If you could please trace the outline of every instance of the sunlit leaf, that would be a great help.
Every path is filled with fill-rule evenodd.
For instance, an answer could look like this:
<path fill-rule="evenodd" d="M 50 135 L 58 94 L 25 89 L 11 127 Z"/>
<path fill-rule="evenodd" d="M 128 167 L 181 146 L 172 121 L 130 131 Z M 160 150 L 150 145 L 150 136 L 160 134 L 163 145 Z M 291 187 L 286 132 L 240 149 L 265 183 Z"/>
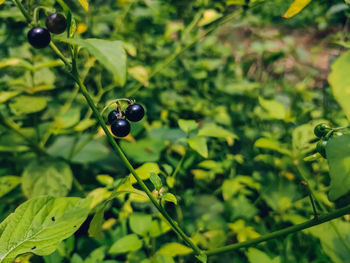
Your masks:
<path fill-rule="evenodd" d="M 4 196 L 6 194 L 12 190 L 21 183 L 21 178 L 17 176 L 2 176 L 4 177 L 0 177 L 0 197 Z"/>
<path fill-rule="evenodd" d="M 89 5 L 88 1 L 84 0 L 78 0 L 79 2 L 86 12 L 88 12 L 89 6 Z"/>
<path fill-rule="evenodd" d="M 142 246 L 142 240 L 140 240 L 136 234 L 131 234 L 126 236 L 125 236 L 115 242 L 111 247 L 109 251 L 110 254 L 121 254 L 126 253 L 131 251 L 135 251 L 141 248 Z"/>
<path fill-rule="evenodd" d="M 283 17 L 286 18 L 290 18 L 294 16 L 303 10 L 311 1 L 312 0 L 294 0 L 294 1 L 290 6 L 286 12 L 284 13 Z"/>
<path fill-rule="evenodd" d="M 202 156 L 202 157 L 207 158 L 208 158 L 208 150 L 206 138 L 202 136 L 196 136 L 196 137 L 188 139 L 188 143 L 191 148 Z"/>
<path fill-rule="evenodd" d="M 332 92 L 335 98 L 342 108 L 349 121 L 350 121 L 350 102 L 349 104 L 350 98 L 350 75 L 347 70 L 350 65 L 350 51 L 348 51 L 342 55 L 333 63 L 331 68 L 331 72 L 328 79 L 331 86 Z"/>

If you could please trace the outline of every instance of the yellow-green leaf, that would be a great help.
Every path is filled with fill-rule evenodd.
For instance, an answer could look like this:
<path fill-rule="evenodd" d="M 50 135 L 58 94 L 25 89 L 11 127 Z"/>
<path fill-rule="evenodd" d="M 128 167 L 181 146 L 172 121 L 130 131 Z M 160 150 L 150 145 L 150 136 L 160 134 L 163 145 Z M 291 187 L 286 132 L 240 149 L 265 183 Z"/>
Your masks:
<path fill-rule="evenodd" d="M 78 0 L 79 2 L 82 6 L 87 13 L 88 11 L 89 5 L 88 1 L 84 0 Z"/>
<path fill-rule="evenodd" d="M 332 92 L 335 98 L 342 108 L 349 121 L 350 119 L 350 106 L 349 102 L 350 98 L 350 76 L 347 69 L 350 65 L 350 51 L 348 51 L 342 55 L 333 63 L 332 68 L 331 74 L 330 74 L 328 79 L 331 86 Z"/>
<path fill-rule="evenodd" d="M 290 6 L 283 16 L 285 18 L 290 18 L 294 16 L 303 10 L 311 1 L 312 0 L 294 0 L 294 1 Z"/>
<path fill-rule="evenodd" d="M 138 175 L 142 180 L 146 180 L 150 178 L 151 173 L 159 174 L 160 173 L 160 169 L 157 163 L 150 162 L 144 164 L 135 170 Z M 130 181 L 132 184 L 137 182 L 133 175 L 131 173 L 130 176 Z"/>
<path fill-rule="evenodd" d="M 4 3 L 5 0 L 0 0 L 0 6 L 3 2 Z"/>

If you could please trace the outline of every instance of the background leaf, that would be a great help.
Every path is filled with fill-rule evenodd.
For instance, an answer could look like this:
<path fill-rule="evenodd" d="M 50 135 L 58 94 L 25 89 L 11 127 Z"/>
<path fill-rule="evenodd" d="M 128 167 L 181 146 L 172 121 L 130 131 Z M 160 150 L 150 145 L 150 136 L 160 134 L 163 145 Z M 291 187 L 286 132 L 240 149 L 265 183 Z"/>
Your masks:
<path fill-rule="evenodd" d="M 126 54 L 123 47 L 123 43 L 120 41 L 113 41 L 93 38 L 89 39 L 73 39 L 58 39 L 64 42 L 74 45 L 78 45 L 87 49 L 89 53 L 97 58 L 102 65 L 113 74 L 115 80 L 118 85 L 123 86 L 126 81 Z"/>
<path fill-rule="evenodd" d="M 294 0 L 294 1 L 290 6 L 286 12 L 284 13 L 283 17 L 286 18 L 290 18 L 294 16 L 303 10 L 311 1 L 312 0 Z"/>
<path fill-rule="evenodd" d="M 349 105 L 350 97 L 350 77 L 346 69 L 350 64 L 350 51 L 347 51 L 342 55 L 333 63 L 331 68 L 332 70 L 328 78 L 331 86 L 333 95 L 342 108 L 349 121 L 350 121 L 350 103 Z"/>
<path fill-rule="evenodd" d="M 22 177 L 22 187 L 24 194 L 28 197 L 34 197 L 42 195 L 48 195 L 56 197 L 61 197 L 66 196 L 71 188 L 72 184 L 73 178 L 72 172 L 69 166 L 65 163 L 61 161 L 44 161 L 34 160 L 29 164 L 23 172 Z"/>

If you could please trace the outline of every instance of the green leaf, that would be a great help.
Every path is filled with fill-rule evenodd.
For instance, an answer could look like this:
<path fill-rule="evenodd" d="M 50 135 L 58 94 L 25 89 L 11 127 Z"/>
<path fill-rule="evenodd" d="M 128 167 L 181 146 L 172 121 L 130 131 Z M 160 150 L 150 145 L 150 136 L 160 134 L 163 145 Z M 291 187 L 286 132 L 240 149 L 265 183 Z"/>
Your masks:
<path fill-rule="evenodd" d="M 328 79 L 332 90 L 333 95 L 342 108 L 349 121 L 350 121 L 350 103 L 349 105 L 350 97 L 350 76 L 347 69 L 350 67 L 350 50 L 341 55 L 332 65 L 331 68 L 331 72 Z"/>
<path fill-rule="evenodd" d="M 7 217 L 0 225 L 0 263 L 9 263 L 13 261 L 17 255 L 30 252 L 39 255 L 48 255 L 54 252 L 62 240 L 67 238 L 75 232 L 85 220 L 89 212 L 89 205 L 90 201 L 86 199 L 74 198 L 56 198 L 44 196 L 28 200 L 17 208 L 14 213 Z"/>
<path fill-rule="evenodd" d="M 165 144 L 163 140 L 157 139 L 152 139 L 148 138 L 146 139 L 141 139 L 131 143 L 124 140 L 121 141 L 120 144 L 122 148 L 125 152 L 127 156 L 133 160 L 138 163 L 149 162 L 154 162 L 159 160 L 160 158 L 161 151 L 165 148 Z"/>
<path fill-rule="evenodd" d="M 165 193 L 162 197 L 161 201 L 164 206 L 165 202 L 171 202 L 175 204 L 176 206 L 177 204 L 177 200 L 175 196 L 173 194 L 169 193 Z"/>
<path fill-rule="evenodd" d="M 316 237 L 320 239 L 322 247 L 322 251 L 328 255 L 332 261 L 329 262 L 340 263 L 344 263 L 349 261 L 350 255 L 349 245 L 350 243 L 350 224 L 341 220 L 342 219 L 338 219 L 331 222 L 329 222 L 304 230 L 304 232 L 311 234 Z"/>
<path fill-rule="evenodd" d="M 314 142 L 316 137 L 314 134 L 314 129 L 317 124 L 324 123 L 328 123 L 327 121 L 323 120 L 314 120 L 307 123 L 299 126 L 294 129 L 292 133 L 292 137 L 293 153 L 296 156 L 302 156 L 306 154 L 307 153 L 314 151 L 315 147 L 315 142 Z"/>
<path fill-rule="evenodd" d="M 0 93 L 0 103 L 3 103 L 16 96 L 21 92 L 15 91 L 3 91 L 1 92 Z"/>
<path fill-rule="evenodd" d="M 284 147 L 280 142 L 267 138 L 260 138 L 255 142 L 254 146 L 257 147 L 272 150 L 279 152 L 282 154 L 288 155 L 291 156 L 292 154 L 290 150 L 284 148 Z"/>
<path fill-rule="evenodd" d="M 281 258 L 279 256 L 275 257 L 272 259 L 265 253 L 262 251 L 255 248 L 249 248 L 247 253 L 248 259 L 250 263 L 279 263 L 281 262 Z"/>
<path fill-rule="evenodd" d="M 56 116 L 55 117 L 55 127 L 59 129 L 62 129 L 69 128 L 77 124 L 80 120 L 80 108 L 78 107 L 72 107 L 67 111 L 61 114 L 59 114 Z"/>
<path fill-rule="evenodd" d="M 152 172 L 156 174 L 160 173 L 160 169 L 157 163 L 145 163 L 136 169 L 136 172 L 139 177 L 143 180 L 146 180 L 150 178 Z M 130 175 L 130 181 L 132 184 L 137 182 L 133 175 L 130 172 L 129 177 Z"/>
<path fill-rule="evenodd" d="M 109 251 L 110 254 L 121 254 L 133 251 L 135 251 L 139 250 L 142 246 L 142 242 L 138 237 L 136 234 L 130 234 L 128 235 L 123 237 L 115 242 L 111 247 Z"/>
<path fill-rule="evenodd" d="M 207 263 L 207 255 L 203 254 L 201 255 L 196 255 L 196 257 L 199 261 L 203 263 Z"/>
<path fill-rule="evenodd" d="M 99 208 L 94 215 L 90 223 L 88 231 L 89 237 L 97 237 L 101 236 L 102 229 L 102 225 L 104 221 L 104 218 L 105 206 L 100 206 Z"/>
<path fill-rule="evenodd" d="M 161 179 L 156 173 L 152 172 L 151 171 L 150 178 L 150 179 L 156 190 L 159 191 L 162 187 L 162 183 Z"/>
<path fill-rule="evenodd" d="M 151 237 L 157 237 L 167 232 L 171 229 L 168 222 L 165 222 L 165 220 L 153 220 L 150 228 L 149 231 Z"/>
<path fill-rule="evenodd" d="M 89 5 L 88 1 L 84 0 L 78 0 L 79 2 L 86 12 L 88 12 L 89 6 Z"/>
<path fill-rule="evenodd" d="M 187 140 L 190 147 L 195 151 L 201 155 L 202 157 L 207 158 L 208 158 L 208 151 L 206 138 L 201 136 L 197 136 L 193 138 Z"/>
<path fill-rule="evenodd" d="M 204 26 L 209 24 L 215 21 L 221 17 L 222 17 L 222 14 L 218 12 L 214 9 L 209 9 L 204 11 L 203 16 L 199 22 L 198 21 L 198 26 Z"/>
<path fill-rule="evenodd" d="M 15 114 L 17 115 L 28 114 L 38 112 L 46 108 L 47 102 L 46 104 L 46 99 L 42 97 L 31 96 L 27 96 L 23 95 L 24 96 L 19 96 L 15 98 L 14 99 L 10 104 L 11 111 Z"/>
<path fill-rule="evenodd" d="M 127 57 L 123 47 L 123 43 L 120 41 L 112 41 L 92 38 L 83 40 L 84 39 L 71 39 L 73 38 L 66 39 L 61 38 L 58 40 L 74 45 L 78 45 L 87 49 L 89 53 L 97 58 L 102 65 L 113 74 L 115 80 L 118 85 L 123 86 L 126 80 L 126 61 Z"/>
<path fill-rule="evenodd" d="M 303 10 L 311 1 L 312 0 L 294 0 L 294 1 L 290 6 L 286 12 L 284 13 L 283 17 L 286 18 L 290 18 L 294 16 Z"/>
<path fill-rule="evenodd" d="M 159 254 L 167 255 L 173 257 L 181 255 L 186 255 L 192 252 L 192 249 L 181 244 L 180 243 L 172 242 L 173 243 L 168 243 L 162 246 L 156 253 Z"/>
<path fill-rule="evenodd" d="M 130 227 L 133 232 L 142 236 L 145 236 L 149 231 L 151 227 L 152 223 L 152 218 L 150 215 L 139 213 L 132 213 L 129 220 Z"/>
<path fill-rule="evenodd" d="M 17 176 L 2 176 L 4 177 L 0 177 L 0 197 L 4 196 L 6 194 L 12 190 L 21 183 L 21 178 Z"/>
<path fill-rule="evenodd" d="M 108 186 L 113 184 L 114 180 L 113 177 L 109 176 L 110 175 L 100 174 L 102 175 L 98 175 L 96 179 L 97 179 L 97 181 L 104 185 Z"/>
<path fill-rule="evenodd" d="M 286 111 L 284 105 L 277 101 L 273 100 L 266 100 L 261 97 L 259 97 L 259 102 L 263 109 L 267 111 L 271 118 L 276 119 L 284 120 L 286 116 Z"/>
<path fill-rule="evenodd" d="M 197 123 L 193 120 L 189 120 L 179 119 L 178 122 L 178 124 L 181 130 L 182 130 L 186 133 L 188 133 L 198 128 L 198 123 Z"/>
<path fill-rule="evenodd" d="M 199 136 L 203 136 L 219 138 L 223 138 L 227 139 L 229 138 L 233 139 L 238 137 L 232 132 L 225 129 L 220 126 L 219 126 L 214 123 L 208 123 L 210 124 L 206 124 L 199 130 L 198 135 Z"/>
<path fill-rule="evenodd" d="M 346 135 L 334 137 L 329 140 L 326 147 L 326 153 L 328 161 L 331 181 L 330 185 L 329 200 L 333 201 L 346 194 L 350 192 L 350 134 L 346 134 Z"/>
<path fill-rule="evenodd" d="M 29 198 L 38 196 L 43 195 L 48 195 L 58 197 L 66 196 L 71 188 L 72 184 L 73 178 L 72 172 L 69 165 L 61 161 L 48 161 L 34 160 L 27 166 L 23 172 L 22 177 L 22 188 L 25 195 Z"/>

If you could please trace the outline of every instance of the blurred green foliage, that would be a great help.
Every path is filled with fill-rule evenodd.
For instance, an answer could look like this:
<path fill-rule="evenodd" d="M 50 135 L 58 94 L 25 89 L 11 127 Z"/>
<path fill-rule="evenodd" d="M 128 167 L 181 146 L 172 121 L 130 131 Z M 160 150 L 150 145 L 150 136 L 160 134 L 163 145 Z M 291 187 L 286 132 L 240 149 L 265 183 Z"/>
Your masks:
<path fill-rule="evenodd" d="M 316 154 L 313 162 L 304 162 L 304 158 L 315 153 L 316 138 L 312 131 L 316 124 L 327 121 L 335 127 L 348 126 L 348 105 L 343 96 L 349 86 L 341 84 L 347 73 L 341 70 L 350 65 L 346 56 L 333 66 L 339 68 L 330 79 L 332 86 L 343 88 L 334 98 L 327 80 L 331 65 L 345 48 L 334 44 L 348 41 L 348 7 L 344 1 L 313 1 L 299 14 L 288 20 L 281 18 L 292 1 L 253 1 L 246 5 L 231 5 L 229 1 L 193 0 L 189 1 L 123 0 L 90 0 L 89 12 L 85 12 L 77 1 L 65 1 L 74 14 L 78 38 L 64 41 L 84 46 L 79 55 L 79 65 L 84 81 L 100 111 L 113 99 L 129 97 L 146 107 L 146 118 L 139 123 L 132 123 L 131 135 L 120 141 L 120 145 L 137 169 L 138 173 L 171 215 L 202 249 L 211 249 L 236 242 L 241 242 L 310 219 L 313 213 L 307 191 L 299 184 L 306 179 L 317 200 L 318 208 L 322 213 L 349 203 L 349 199 L 348 172 L 349 135 L 334 141 L 330 147 L 330 169 L 335 172 L 329 176 L 327 161 Z M 0 7 L 0 196 L 0 222 L 29 197 L 42 195 L 79 197 L 90 196 L 92 211 L 88 219 L 74 235 L 62 242 L 53 254 L 43 257 L 23 255 L 19 262 L 110 262 L 150 263 L 193 262 L 192 250 L 183 245 L 137 185 L 135 180 L 109 146 L 85 100 L 59 60 L 49 48 L 35 50 L 26 41 L 27 28 L 22 15 L 11 1 L 5 1 Z M 350 217 L 249 248 L 209 258 L 208 262 L 248 262 L 252 263 L 305 262 L 345 262 L 350 256 Z M 78 39 L 94 38 L 117 41 L 120 54 L 127 54 L 127 68 L 107 53 L 94 57 L 89 54 L 105 44 L 98 41 L 82 42 Z M 39 4 L 62 11 L 61 7 L 54 0 L 43 0 Z M 69 55 L 67 44 L 57 40 L 63 36 L 53 38 L 65 55 Z M 233 19 L 223 24 L 216 23 L 221 19 L 234 13 Z M 29 11 L 40 1 L 25 1 Z M 334 187 L 332 195 L 328 198 L 329 187 Z M 44 10 L 41 14 L 42 24 L 45 18 Z"/>

